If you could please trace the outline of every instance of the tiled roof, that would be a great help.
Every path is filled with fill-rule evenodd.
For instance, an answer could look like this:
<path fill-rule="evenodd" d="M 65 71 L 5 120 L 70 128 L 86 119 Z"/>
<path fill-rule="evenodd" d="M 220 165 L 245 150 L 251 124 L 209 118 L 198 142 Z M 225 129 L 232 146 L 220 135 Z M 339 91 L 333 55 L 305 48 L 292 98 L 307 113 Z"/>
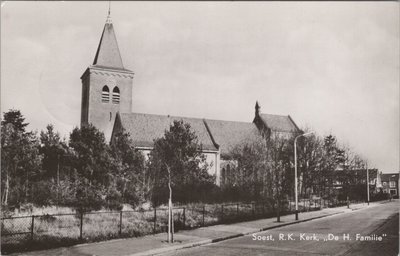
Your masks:
<path fill-rule="evenodd" d="M 135 146 L 138 147 L 153 147 L 153 141 L 164 136 L 165 131 L 169 129 L 174 120 L 181 120 L 186 123 L 189 123 L 192 129 L 198 137 L 198 141 L 202 146 L 203 150 L 212 150 L 216 151 L 217 149 L 213 143 L 204 124 L 204 119 L 180 117 L 158 115 L 135 113 L 122 113 L 120 115 L 123 128 L 128 132 L 129 132 Z"/>
<path fill-rule="evenodd" d="M 397 181 L 399 178 L 399 173 L 383 173 L 385 174 L 381 174 L 381 181 L 386 181 L 386 182 L 390 180 L 393 181 Z"/>
<path fill-rule="evenodd" d="M 159 115 L 136 113 L 120 113 L 122 127 L 130 134 L 134 144 L 137 147 L 145 147 L 152 148 L 154 139 L 163 137 L 165 132 L 175 120 L 181 120 L 186 123 L 189 123 L 191 127 L 195 132 L 198 137 L 199 142 L 202 146 L 204 150 L 217 150 L 219 148 L 222 155 L 229 154 L 234 147 L 238 145 L 262 139 L 262 136 L 254 123 L 246 122 L 229 121 L 215 120 Z M 292 132 L 298 129 L 289 116 L 281 116 L 265 114 L 260 114 L 260 116 L 270 129 L 275 131 Z"/>
<path fill-rule="evenodd" d="M 274 131 L 285 132 L 294 132 L 298 130 L 298 128 L 295 123 L 291 120 L 290 116 L 277 115 L 267 114 L 260 114 L 260 116 L 263 121 L 267 126 L 269 128 Z"/>
<path fill-rule="evenodd" d="M 107 22 L 104 27 L 103 31 L 94 60 L 93 65 L 97 66 L 112 67 L 110 68 L 124 69 L 121 56 L 119 50 L 117 42 L 112 23 Z"/>
<path fill-rule="evenodd" d="M 236 146 L 244 143 L 262 139 L 260 134 L 254 123 L 230 121 L 215 120 L 211 120 L 205 119 L 206 123 L 215 142 L 220 146 L 220 150 L 222 155 L 229 154 L 232 149 Z"/>

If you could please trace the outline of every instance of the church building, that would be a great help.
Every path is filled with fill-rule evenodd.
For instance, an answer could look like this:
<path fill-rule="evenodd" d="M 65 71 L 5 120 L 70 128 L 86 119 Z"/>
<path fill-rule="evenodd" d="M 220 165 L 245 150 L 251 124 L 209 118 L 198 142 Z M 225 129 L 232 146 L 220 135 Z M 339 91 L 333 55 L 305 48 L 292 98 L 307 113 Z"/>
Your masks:
<path fill-rule="evenodd" d="M 198 137 L 198 141 L 202 146 L 202 151 L 210 165 L 209 173 L 215 175 L 217 186 L 222 183 L 230 162 L 225 160 L 234 147 L 249 141 L 260 140 L 274 133 L 287 136 L 300 131 L 290 116 L 265 114 L 261 113 L 259 105 L 256 101 L 255 114 L 252 122 L 229 121 L 160 115 L 132 112 L 132 97 L 134 73 L 124 67 L 117 43 L 116 37 L 110 17 L 108 17 L 102 33 L 93 63 L 85 71 L 81 77 L 82 87 L 81 126 L 92 124 L 103 132 L 107 141 L 111 141 L 113 136 L 123 129 L 129 133 L 135 147 L 146 156 L 151 152 L 154 139 L 163 137 L 165 130 L 169 129 L 174 120 L 180 120 L 189 124 Z"/>

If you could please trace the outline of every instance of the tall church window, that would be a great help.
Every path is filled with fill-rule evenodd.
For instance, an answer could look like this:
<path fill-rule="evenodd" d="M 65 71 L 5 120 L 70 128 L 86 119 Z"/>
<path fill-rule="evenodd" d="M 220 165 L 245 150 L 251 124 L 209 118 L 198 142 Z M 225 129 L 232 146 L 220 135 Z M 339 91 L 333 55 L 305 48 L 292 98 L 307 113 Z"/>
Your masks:
<path fill-rule="evenodd" d="M 112 94 L 112 103 L 117 104 L 121 103 L 120 102 L 120 91 L 118 87 L 114 87 Z"/>
<path fill-rule="evenodd" d="M 108 86 L 105 85 L 102 90 L 102 102 L 104 103 L 108 103 L 109 101 L 109 96 L 110 94 Z"/>

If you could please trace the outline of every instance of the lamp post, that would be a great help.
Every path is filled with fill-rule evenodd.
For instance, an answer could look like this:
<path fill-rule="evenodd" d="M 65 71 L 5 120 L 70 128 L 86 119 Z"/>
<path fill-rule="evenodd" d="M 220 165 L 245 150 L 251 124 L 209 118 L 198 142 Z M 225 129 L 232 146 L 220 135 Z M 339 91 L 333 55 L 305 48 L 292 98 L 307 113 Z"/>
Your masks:
<path fill-rule="evenodd" d="M 295 137 L 294 144 L 294 154 L 295 172 L 295 220 L 298 220 L 298 186 L 297 169 L 297 139 L 302 136 L 306 136 L 311 134 L 314 132 L 310 132 L 308 133 L 302 134 Z"/>
<path fill-rule="evenodd" d="M 369 174 L 368 167 L 368 163 L 366 164 L 367 178 L 367 183 L 366 181 L 367 185 L 367 205 L 369 205 L 370 198 L 369 191 Z"/>

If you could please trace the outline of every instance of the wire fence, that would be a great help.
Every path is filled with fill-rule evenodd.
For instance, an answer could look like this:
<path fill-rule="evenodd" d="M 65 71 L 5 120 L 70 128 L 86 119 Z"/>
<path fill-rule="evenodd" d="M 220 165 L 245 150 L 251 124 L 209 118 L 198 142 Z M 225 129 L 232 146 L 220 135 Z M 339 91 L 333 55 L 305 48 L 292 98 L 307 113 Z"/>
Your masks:
<path fill-rule="evenodd" d="M 36 215 L 20 217 L 9 217 L 1 219 L 1 252 L 6 253 L 29 250 L 42 249 L 69 245 L 92 241 L 98 241 L 126 237 L 135 237 L 163 232 L 167 232 L 168 218 L 168 208 L 155 208 L 150 210 L 132 211 L 120 211 L 77 213 L 68 214 Z M 174 228 L 175 232 L 179 230 L 190 229 L 224 223 L 230 223 L 277 216 L 276 204 L 271 200 L 262 202 L 240 203 L 192 205 L 181 207 L 177 207 L 173 209 Z M 322 199 L 299 199 L 298 208 L 300 212 L 318 210 L 322 208 L 346 205 L 347 201 L 329 201 Z M 289 200 L 281 203 L 280 215 L 295 213 L 295 202 Z"/>

